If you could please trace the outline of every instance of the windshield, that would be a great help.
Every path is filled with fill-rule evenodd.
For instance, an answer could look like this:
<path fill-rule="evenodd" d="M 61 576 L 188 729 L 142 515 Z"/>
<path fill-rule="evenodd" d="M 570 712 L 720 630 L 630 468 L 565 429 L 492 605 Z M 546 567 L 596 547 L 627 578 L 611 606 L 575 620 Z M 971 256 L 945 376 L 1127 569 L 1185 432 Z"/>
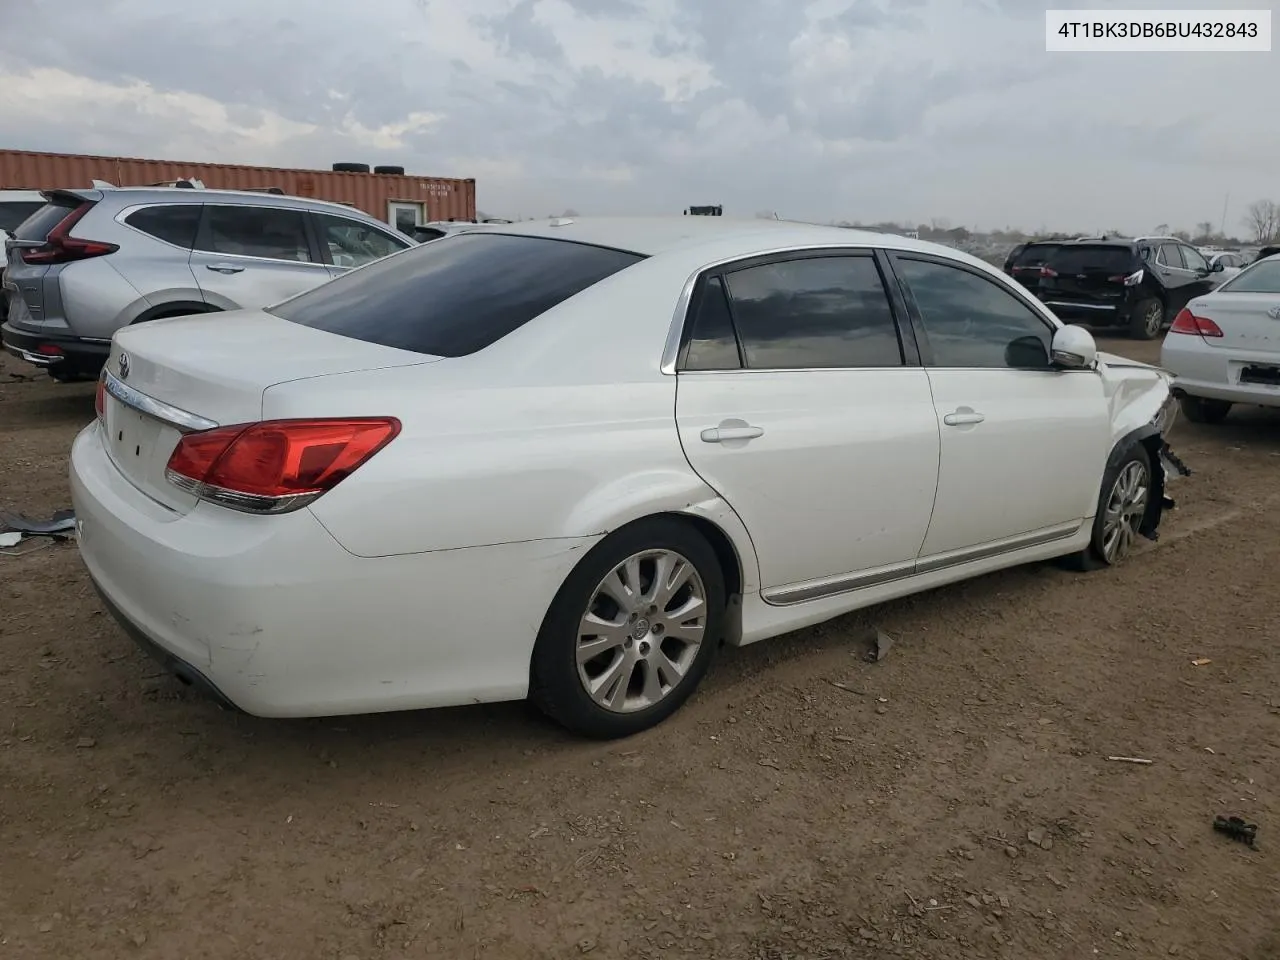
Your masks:
<path fill-rule="evenodd" d="M 1220 286 L 1217 292 L 1280 294 L 1280 257 L 1257 262 Z"/>
<path fill-rule="evenodd" d="M 643 259 L 639 254 L 558 239 L 490 233 L 461 233 L 379 260 L 268 309 L 273 315 L 310 327 L 372 343 L 439 357 L 463 357 L 489 346 L 541 314 L 609 276 Z"/>
<path fill-rule="evenodd" d="M 1047 265 L 1060 273 L 1072 273 L 1105 272 L 1111 274 L 1124 273 L 1136 268 L 1134 254 L 1128 247 L 1111 245 L 1072 245 L 1060 247 L 1047 261 Z"/>

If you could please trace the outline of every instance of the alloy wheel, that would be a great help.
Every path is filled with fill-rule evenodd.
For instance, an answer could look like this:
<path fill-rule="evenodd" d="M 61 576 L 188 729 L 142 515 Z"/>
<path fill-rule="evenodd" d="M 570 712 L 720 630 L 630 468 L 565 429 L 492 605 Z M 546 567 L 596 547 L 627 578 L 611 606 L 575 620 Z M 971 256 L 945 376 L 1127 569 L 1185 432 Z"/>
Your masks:
<path fill-rule="evenodd" d="M 1159 334 L 1163 325 L 1164 315 L 1164 310 L 1162 305 L 1156 301 L 1148 310 L 1144 320 L 1145 328 L 1148 336 L 1154 338 Z"/>
<path fill-rule="evenodd" d="M 1132 460 L 1125 465 L 1118 475 L 1109 494 L 1104 514 L 1102 544 L 1102 553 L 1108 564 L 1116 564 L 1130 553 L 1138 535 L 1139 528 L 1146 511 L 1149 492 L 1149 474 L 1145 465 L 1137 460 Z"/>
<path fill-rule="evenodd" d="M 599 706 L 614 713 L 631 713 L 649 708 L 668 696 L 683 682 L 705 638 L 708 609 L 706 588 L 696 568 L 687 558 L 671 550 L 656 549 L 634 554 L 616 566 L 595 588 L 579 626 L 576 656 L 579 679 L 588 695 Z"/>

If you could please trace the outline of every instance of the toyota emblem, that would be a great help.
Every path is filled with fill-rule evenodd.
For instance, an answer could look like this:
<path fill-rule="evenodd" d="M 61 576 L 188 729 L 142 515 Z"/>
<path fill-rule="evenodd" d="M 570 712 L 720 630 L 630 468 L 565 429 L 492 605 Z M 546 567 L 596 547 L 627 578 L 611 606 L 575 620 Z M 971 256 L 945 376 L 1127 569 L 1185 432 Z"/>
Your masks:
<path fill-rule="evenodd" d="M 130 360 L 128 354 L 123 352 L 119 355 L 118 362 L 118 375 L 121 380 L 127 379 L 130 371 Z"/>

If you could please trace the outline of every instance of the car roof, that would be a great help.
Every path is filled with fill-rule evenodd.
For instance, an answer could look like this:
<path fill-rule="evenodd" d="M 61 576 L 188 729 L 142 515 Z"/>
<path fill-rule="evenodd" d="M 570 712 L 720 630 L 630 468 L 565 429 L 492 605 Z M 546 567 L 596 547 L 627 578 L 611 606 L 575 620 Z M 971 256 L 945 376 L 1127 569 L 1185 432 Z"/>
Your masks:
<path fill-rule="evenodd" d="M 897 235 L 792 221 L 693 216 L 666 216 L 662 217 L 587 217 L 555 218 L 506 224 L 486 224 L 486 233 L 543 237 L 566 240 L 623 250 L 647 256 L 654 256 L 708 246 L 739 250 L 738 256 L 746 256 L 758 251 L 791 247 L 848 245 L 882 247 L 946 256 L 954 259 L 981 262 L 958 249 Z"/>
<path fill-rule="evenodd" d="M 313 198 L 259 191 L 210 188 L 181 188 L 161 186 L 123 186 L 106 188 L 98 191 L 104 200 L 115 197 L 126 203 L 133 203 L 141 200 L 184 203 L 189 202 L 210 202 L 217 199 L 231 198 L 266 206 L 300 206 L 330 210 L 336 213 L 353 214 L 363 218 L 376 219 L 357 207 Z M 50 191 L 78 193 L 93 192 L 80 189 L 74 189 L 69 191 Z"/>

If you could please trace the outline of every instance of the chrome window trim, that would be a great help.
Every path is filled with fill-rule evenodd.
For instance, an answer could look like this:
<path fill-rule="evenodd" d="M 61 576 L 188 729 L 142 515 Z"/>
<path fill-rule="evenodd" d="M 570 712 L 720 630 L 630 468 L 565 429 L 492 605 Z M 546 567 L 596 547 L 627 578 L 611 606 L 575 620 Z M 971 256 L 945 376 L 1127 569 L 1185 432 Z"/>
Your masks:
<path fill-rule="evenodd" d="M 693 271 L 681 289 L 665 341 L 660 368 L 662 375 L 675 376 L 678 372 L 676 367 L 684 327 L 693 292 L 699 278 L 706 273 L 742 261 L 793 253 L 843 251 L 864 255 L 882 251 L 889 255 L 920 256 L 953 263 L 959 268 L 973 270 L 975 265 L 938 251 L 845 242 L 789 245 L 742 253 L 705 264 Z M 996 282 L 1048 325 L 1052 333 L 1066 325 L 1037 301 L 1033 303 L 1023 297 L 1015 287 L 1015 282 L 1002 273 L 984 274 L 988 279 Z M 776 372 L 793 372 L 801 370 L 862 370 L 929 369 L 925 364 L 905 364 L 901 367 L 752 368 L 719 371 L 679 371 L 683 375 L 710 373 Z"/>
<path fill-rule="evenodd" d="M 103 370 L 104 390 L 121 403 L 143 414 L 166 423 L 184 432 L 197 432 L 217 428 L 220 424 L 152 397 L 126 384 L 109 371 Z"/>

